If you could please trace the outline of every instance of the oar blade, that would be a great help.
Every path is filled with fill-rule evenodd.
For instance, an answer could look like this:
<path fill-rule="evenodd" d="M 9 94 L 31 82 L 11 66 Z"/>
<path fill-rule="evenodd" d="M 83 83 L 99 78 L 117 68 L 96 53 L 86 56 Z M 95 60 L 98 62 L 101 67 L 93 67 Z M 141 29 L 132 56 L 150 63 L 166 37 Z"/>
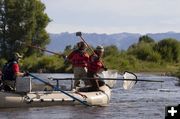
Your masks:
<path fill-rule="evenodd" d="M 129 90 L 130 89 L 135 85 L 137 81 L 135 80 L 137 80 L 137 76 L 133 73 L 125 71 L 123 75 L 123 78 L 126 79 L 134 79 L 132 81 L 130 80 L 124 80 L 123 83 L 123 87 L 125 90 Z"/>

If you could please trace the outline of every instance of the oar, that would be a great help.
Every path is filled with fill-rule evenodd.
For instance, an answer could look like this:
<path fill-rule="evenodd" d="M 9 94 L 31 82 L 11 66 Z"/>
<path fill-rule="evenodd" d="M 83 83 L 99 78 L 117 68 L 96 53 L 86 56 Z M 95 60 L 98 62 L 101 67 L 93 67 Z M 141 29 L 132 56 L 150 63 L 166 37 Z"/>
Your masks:
<path fill-rule="evenodd" d="M 27 45 L 27 46 L 41 50 L 46 52 L 54 54 L 59 56 L 63 56 L 63 54 L 57 53 L 43 48 L 36 46 L 31 45 Z"/>
<path fill-rule="evenodd" d="M 20 41 L 15 41 L 18 42 L 20 44 L 26 45 L 26 46 L 30 47 L 44 51 L 50 53 L 60 56 L 64 56 L 64 54 L 54 52 L 40 47 L 28 44 L 25 43 Z"/>
<path fill-rule="evenodd" d="M 88 104 L 88 103 L 81 100 L 77 98 L 72 95 L 71 95 L 66 92 L 62 90 L 57 87 L 56 87 L 49 83 L 35 76 L 30 73 L 28 73 L 29 75 L 30 76 L 34 78 L 35 79 L 39 80 L 39 81 L 44 83 L 49 86 L 50 86 L 59 91 L 66 95 L 79 102 L 84 105 L 88 106 L 92 106 Z"/>

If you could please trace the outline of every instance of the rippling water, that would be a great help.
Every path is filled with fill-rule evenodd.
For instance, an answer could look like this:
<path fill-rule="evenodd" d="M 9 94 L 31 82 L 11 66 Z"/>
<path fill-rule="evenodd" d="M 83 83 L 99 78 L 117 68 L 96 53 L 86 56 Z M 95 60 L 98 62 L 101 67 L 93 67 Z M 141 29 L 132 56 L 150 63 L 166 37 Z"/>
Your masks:
<path fill-rule="evenodd" d="M 175 85 L 177 82 L 175 78 L 171 77 L 165 77 L 152 75 L 148 75 L 138 74 L 138 78 L 145 79 L 162 80 L 166 81 L 163 83 L 141 82 L 137 83 L 132 90 L 123 90 L 122 85 L 122 81 L 118 81 L 116 85 L 112 90 L 112 96 L 111 101 L 109 105 L 105 107 L 87 107 L 79 105 L 80 106 L 61 106 L 30 108 L 20 108 L 4 109 L 0 109 L 0 119 L 56 119 L 103 119 L 107 118 L 116 119 L 165 119 L 165 106 L 170 105 L 176 105 L 180 103 L 180 87 Z M 51 74 L 51 76 L 56 77 L 73 77 L 69 74 Z M 42 75 L 42 77 L 46 77 L 46 75 Z"/>

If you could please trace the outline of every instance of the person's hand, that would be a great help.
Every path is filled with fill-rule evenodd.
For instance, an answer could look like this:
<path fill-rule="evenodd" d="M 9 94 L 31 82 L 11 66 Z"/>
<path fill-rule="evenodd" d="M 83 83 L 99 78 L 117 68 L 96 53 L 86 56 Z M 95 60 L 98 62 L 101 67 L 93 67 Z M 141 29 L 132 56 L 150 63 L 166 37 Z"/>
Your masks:
<path fill-rule="evenodd" d="M 27 71 L 25 71 L 23 75 L 23 78 L 25 76 L 29 76 L 29 72 Z"/>
<path fill-rule="evenodd" d="M 95 54 L 92 58 L 92 61 L 98 61 L 100 58 L 96 55 Z"/>

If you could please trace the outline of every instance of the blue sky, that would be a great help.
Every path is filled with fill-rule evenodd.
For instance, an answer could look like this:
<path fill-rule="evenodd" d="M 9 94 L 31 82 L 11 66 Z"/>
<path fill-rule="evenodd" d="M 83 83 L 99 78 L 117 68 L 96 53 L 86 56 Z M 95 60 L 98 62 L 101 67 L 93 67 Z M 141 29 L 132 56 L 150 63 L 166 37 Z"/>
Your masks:
<path fill-rule="evenodd" d="M 107 33 L 107 34 L 124 32 L 137 33 L 145 34 L 146 33 L 151 33 L 166 32 L 171 31 L 180 32 L 180 0 L 40 0 L 47 6 L 45 11 L 52 20 L 49 24 L 46 29 L 50 33 L 55 33 L 68 32 L 72 33 L 75 32 L 80 31 L 88 33 Z"/>

